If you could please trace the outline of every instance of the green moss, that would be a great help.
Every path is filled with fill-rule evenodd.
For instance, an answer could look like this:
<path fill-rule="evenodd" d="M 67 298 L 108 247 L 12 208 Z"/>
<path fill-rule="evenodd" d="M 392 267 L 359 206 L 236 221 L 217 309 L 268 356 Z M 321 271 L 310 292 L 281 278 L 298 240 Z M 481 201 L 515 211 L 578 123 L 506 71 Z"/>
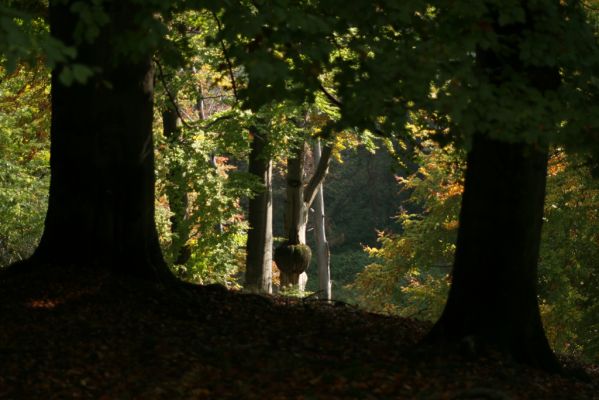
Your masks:
<path fill-rule="evenodd" d="M 279 269 L 284 272 L 291 274 L 300 274 L 306 270 L 310 262 L 312 254 L 310 247 L 304 244 L 290 244 L 286 242 L 275 248 L 274 259 Z"/>

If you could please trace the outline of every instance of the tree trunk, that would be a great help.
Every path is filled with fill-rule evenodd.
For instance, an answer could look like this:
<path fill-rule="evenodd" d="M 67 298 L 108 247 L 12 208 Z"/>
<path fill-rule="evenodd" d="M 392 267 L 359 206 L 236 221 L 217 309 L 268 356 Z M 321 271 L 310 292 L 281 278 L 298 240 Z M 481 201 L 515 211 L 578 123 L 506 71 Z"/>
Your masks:
<path fill-rule="evenodd" d="M 287 176 L 285 225 L 288 233 L 288 241 L 292 244 L 306 244 L 306 230 L 308 218 L 308 208 L 305 203 L 304 194 L 304 171 L 305 145 L 296 151 L 293 158 L 288 159 L 288 169 Z"/>
<path fill-rule="evenodd" d="M 304 186 L 304 161 L 306 149 L 305 142 L 296 152 L 295 157 L 288 159 L 287 190 L 285 220 L 285 228 L 288 233 L 288 240 L 277 248 L 275 252 L 275 258 L 281 272 L 281 286 L 297 285 L 300 291 L 304 291 L 307 281 L 305 270 L 310 262 L 311 254 L 310 248 L 306 245 L 306 230 L 310 206 L 313 202 L 320 186 L 326 177 L 332 154 L 332 148 L 329 144 L 323 149 L 321 157 L 315 164 L 315 170 L 309 182 Z"/>
<path fill-rule="evenodd" d="M 318 187 L 314 205 L 315 235 L 317 259 L 319 282 L 319 289 L 320 293 L 319 298 L 327 300 L 331 300 L 332 296 L 330 273 L 330 256 L 329 245 L 326 237 L 324 201 L 323 192 L 324 186 L 322 182 Z M 314 164 L 318 165 L 321 158 L 321 147 L 320 140 L 317 140 L 314 145 Z"/>
<path fill-rule="evenodd" d="M 543 328 L 537 301 L 537 271 L 544 206 L 548 151 L 544 144 L 504 142 L 488 137 L 485 131 L 474 135 L 471 149 L 468 155 L 464 190 L 451 288 L 444 312 L 429 335 L 429 340 L 439 342 L 460 342 L 476 352 L 478 347 L 494 349 L 519 361 L 549 370 L 559 370 L 559 364 L 550 347 Z M 492 25 L 502 44 L 502 48 L 477 49 L 477 73 L 500 88 L 507 80 L 519 79 L 543 94 L 556 91 L 561 83 L 558 67 L 527 65 L 521 56 L 520 50 L 524 36 L 543 19 L 542 11 L 529 9 L 530 4 L 524 2 L 526 17 L 522 23 L 500 24 L 497 19 Z M 514 125 L 513 130 L 522 128 Z"/>
<path fill-rule="evenodd" d="M 201 82 L 198 85 L 199 97 L 196 104 L 196 108 L 199 113 L 199 117 L 201 121 L 205 121 L 207 118 L 205 105 L 203 88 Z M 210 162 L 212 167 L 218 172 L 217 153 L 218 149 L 216 147 L 210 155 Z M 215 228 L 219 234 L 224 234 L 224 227 L 222 221 L 215 225 Z M 195 67 L 193 69 L 194 73 L 196 72 Z"/>
<path fill-rule="evenodd" d="M 537 300 L 537 265 L 540 243 L 547 165 L 547 150 L 522 143 L 504 143 L 478 134 L 474 139 L 473 146 L 468 156 L 466 175 L 451 290 L 444 312 L 428 336 L 428 340 L 434 342 L 461 342 L 470 346 L 489 347 L 512 356 L 517 360 L 549 369 L 557 369 L 558 363 L 550 348 L 542 326 Z"/>
<path fill-rule="evenodd" d="M 305 203 L 304 192 L 304 172 L 305 144 L 298 148 L 293 157 L 288 160 L 286 200 L 285 221 L 285 228 L 288 234 L 288 240 L 280 246 L 299 245 L 306 246 L 306 231 L 308 219 L 309 205 Z M 307 274 L 303 271 L 299 271 L 297 268 L 287 267 L 280 260 L 277 264 L 281 272 L 280 278 L 282 287 L 291 285 L 298 286 L 300 291 L 304 291 L 307 280 Z M 302 260 L 303 268 L 307 268 L 307 263 L 309 263 L 310 255 L 308 255 L 307 260 Z M 296 254 L 307 254 L 304 251 Z"/>
<path fill-rule="evenodd" d="M 150 279 L 171 280 L 172 276 L 162 257 L 154 220 L 154 167 L 152 134 L 153 106 L 153 71 L 150 54 L 137 57 L 136 61 L 117 57 L 113 47 L 125 32 L 139 29 L 130 15 L 137 15 L 139 6 L 127 1 L 106 3 L 105 7 L 111 22 L 93 43 L 79 44 L 76 62 L 86 65 L 99 66 L 100 70 L 84 84 L 75 83 L 66 87 L 59 78 L 63 65 L 59 65 L 52 71 L 51 172 L 49 203 L 43 236 L 32 260 L 39 263 L 88 265 L 108 267 L 117 272 Z M 78 17 L 69 10 L 75 1 L 52 1 L 50 8 L 51 34 L 68 45 L 77 45 L 73 37 Z"/>
<path fill-rule="evenodd" d="M 171 231 L 176 237 L 172 242 L 170 251 L 174 265 L 183 265 L 188 261 L 191 256 L 191 250 L 187 242 L 189 238 L 190 230 L 186 223 L 188 217 L 187 213 L 188 205 L 188 192 L 182 167 L 177 160 L 170 168 L 167 174 L 168 181 L 166 189 L 170 210 L 172 214 L 170 218 L 171 226 Z M 174 104 L 171 104 L 162 111 L 163 129 L 163 133 L 168 143 L 169 147 L 174 148 L 179 145 L 181 130 L 178 126 L 179 116 Z"/>
<path fill-rule="evenodd" d="M 272 229 L 272 163 L 266 151 L 268 142 L 266 135 L 255 133 L 251 145 L 251 153 L 249 159 L 249 172 L 259 177 L 260 181 L 264 186 L 264 190 L 249 201 L 248 221 L 249 225 L 247 244 L 245 282 L 245 289 L 252 292 L 272 293 L 272 248 L 273 244 Z"/>

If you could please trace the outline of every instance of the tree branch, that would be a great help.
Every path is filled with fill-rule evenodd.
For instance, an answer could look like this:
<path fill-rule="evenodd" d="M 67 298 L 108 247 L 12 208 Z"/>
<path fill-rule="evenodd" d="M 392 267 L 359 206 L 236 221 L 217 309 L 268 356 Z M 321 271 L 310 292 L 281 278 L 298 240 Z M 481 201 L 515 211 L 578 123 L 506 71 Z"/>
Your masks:
<path fill-rule="evenodd" d="M 235 99 L 238 103 L 239 100 L 237 87 L 235 78 L 233 72 L 233 68 L 232 63 L 228 55 L 228 51 L 227 50 L 223 39 L 219 40 L 227 66 L 230 79 L 231 79 L 232 87 Z M 217 24 L 218 30 L 220 34 L 222 31 L 222 25 L 216 13 L 213 10 L 211 13 Z"/>
<path fill-rule="evenodd" d="M 327 90 L 321 82 L 319 82 L 319 88 L 320 90 L 330 102 L 340 108 L 342 108 L 343 107 L 343 103 Z M 389 135 L 377 127 L 375 123 L 373 123 L 372 129 L 371 129 L 374 133 L 380 135 L 378 136 L 388 137 Z"/>
<path fill-rule="evenodd" d="M 304 190 L 304 200 L 308 207 L 310 207 L 316 196 L 317 191 L 319 186 L 324 180 L 328 172 L 328 170 L 332 156 L 332 146 L 327 144 L 323 148 L 320 160 L 309 182 Z"/>
<path fill-rule="evenodd" d="M 154 61 L 158 68 L 159 76 L 160 80 L 174 109 L 182 123 L 182 124 L 188 128 L 190 128 L 190 126 L 185 120 L 176 102 L 176 99 L 170 91 L 167 85 L 166 80 L 162 66 L 158 59 L 155 58 Z"/>
<path fill-rule="evenodd" d="M 328 91 L 320 81 L 319 83 L 319 88 L 321 91 L 330 102 L 337 106 L 341 108 L 343 103 L 339 100 Z"/>
<path fill-rule="evenodd" d="M 201 129 L 205 130 L 208 129 L 219 122 L 224 120 L 231 119 L 234 117 L 233 115 L 229 114 L 227 115 L 225 115 L 218 117 L 205 125 L 201 126 Z"/>

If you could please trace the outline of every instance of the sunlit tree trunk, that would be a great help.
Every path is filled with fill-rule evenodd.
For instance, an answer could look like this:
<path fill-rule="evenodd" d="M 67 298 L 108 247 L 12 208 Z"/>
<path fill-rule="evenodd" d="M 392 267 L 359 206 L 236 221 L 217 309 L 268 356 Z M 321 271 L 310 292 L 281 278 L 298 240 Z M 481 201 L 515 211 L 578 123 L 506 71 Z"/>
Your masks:
<path fill-rule="evenodd" d="M 285 217 L 285 227 L 287 234 L 287 240 L 278 247 L 275 252 L 275 260 L 281 272 L 281 286 L 293 285 L 298 287 L 300 291 L 304 290 L 307 280 L 307 275 L 305 271 L 311 259 L 311 251 L 306 242 L 306 230 L 310 207 L 315 199 L 319 186 L 324 180 L 328 172 L 332 151 L 330 146 L 325 147 L 318 163 L 315 163 L 315 171 L 306 185 L 304 177 L 304 160 L 306 153 L 306 143 L 297 149 L 293 157 L 288 160 L 287 187 Z"/>
<path fill-rule="evenodd" d="M 286 206 L 285 211 L 285 229 L 287 233 L 287 241 L 278 248 L 276 254 L 277 265 L 281 272 L 280 279 L 282 286 L 295 285 L 299 285 L 299 290 L 303 292 L 307 280 L 307 276 L 305 272 L 311 257 L 311 253 L 306 244 L 306 232 L 309 210 L 304 198 L 304 173 L 305 145 L 302 145 L 295 153 L 293 157 L 288 159 L 287 166 Z M 289 246 L 302 246 L 304 251 L 296 251 L 287 257 L 281 256 Z"/>
<path fill-rule="evenodd" d="M 319 298 L 327 300 L 331 300 L 332 296 L 330 273 L 330 256 L 329 245 L 326 237 L 324 197 L 323 193 L 324 187 L 323 183 L 318 185 L 318 189 L 314 203 L 314 216 L 316 251 L 319 282 L 319 289 L 320 293 Z M 314 145 L 314 163 L 318 165 L 321 158 L 321 147 L 320 140 L 317 140 Z"/>
<path fill-rule="evenodd" d="M 196 108 L 199 114 L 200 121 L 206 121 L 207 117 L 204 96 L 204 92 L 203 87 L 201 82 L 198 85 L 199 98 L 197 100 Z M 213 168 L 218 172 L 217 153 L 218 149 L 216 147 L 210 155 L 210 163 Z M 215 225 L 215 228 L 219 234 L 224 233 L 224 227 L 222 221 Z M 195 67 L 192 71 L 196 72 Z"/>
<path fill-rule="evenodd" d="M 112 23 L 91 43 L 78 44 L 77 63 L 99 67 L 98 72 L 84 84 L 76 83 L 65 85 L 59 78 L 64 66 L 59 64 L 52 72 L 51 169 L 49 204 L 42 239 L 31 261 L 44 264 L 71 264 L 109 268 L 116 272 L 150 279 L 173 280 L 162 256 L 154 220 L 154 167 L 152 134 L 153 108 L 153 70 L 150 54 L 140 55 L 134 60 L 115 57 L 115 46 L 125 32 L 139 29 L 131 15 L 143 18 L 140 6 L 129 1 L 105 3 L 105 9 Z M 78 17 L 69 10 L 76 1 L 52 1 L 50 7 L 51 34 L 68 45 L 77 45 L 73 37 Z"/>
<path fill-rule="evenodd" d="M 169 250 L 172 254 L 172 262 L 176 265 L 184 265 L 189 259 L 191 255 L 191 250 L 187 242 L 191 230 L 187 227 L 188 191 L 182 167 L 179 160 L 173 160 L 170 165 L 169 171 L 167 172 L 166 193 L 168 199 L 170 210 L 172 214 L 170 218 L 171 226 L 171 231 L 175 237 Z M 180 142 L 181 130 L 178 125 L 179 117 L 175 104 L 168 104 L 162 112 L 163 128 L 163 133 L 170 148 L 176 148 Z"/>
<path fill-rule="evenodd" d="M 253 137 L 249 162 L 249 172 L 257 176 L 264 187 L 263 191 L 255 195 L 249 202 L 248 220 L 249 226 L 246 255 L 245 289 L 252 292 L 272 293 L 272 260 L 273 256 L 272 217 L 272 162 L 267 152 L 268 140 L 265 133 L 259 132 L 253 132 Z"/>

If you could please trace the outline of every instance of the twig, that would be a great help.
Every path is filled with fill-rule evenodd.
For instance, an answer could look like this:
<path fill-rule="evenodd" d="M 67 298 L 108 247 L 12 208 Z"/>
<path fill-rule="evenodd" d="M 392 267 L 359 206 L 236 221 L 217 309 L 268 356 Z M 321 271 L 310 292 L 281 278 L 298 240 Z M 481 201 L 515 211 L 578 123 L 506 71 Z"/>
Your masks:
<path fill-rule="evenodd" d="M 160 80 L 174 109 L 182 123 L 187 129 L 192 127 L 187 123 L 182 115 L 180 110 L 173 95 L 170 91 L 167 85 L 163 69 L 161 64 L 158 59 L 155 58 L 154 61 L 158 68 Z"/>
<path fill-rule="evenodd" d="M 223 120 L 225 120 L 233 118 L 233 115 L 230 114 L 228 115 L 221 116 L 212 121 L 204 126 L 201 128 L 205 130 L 210 128 L 210 127 Z"/>
<path fill-rule="evenodd" d="M 340 300 L 336 300 L 330 299 L 332 300 L 316 298 L 311 298 L 313 295 L 323 291 L 319 291 L 306 297 L 307 298 L 302 299 L 303 302 L 309 302 L 324 303 L 335 306 L 342 306 L 350 308 L 355 310 L 359 310 L 359 307 L 353 304 L 348 303 Z"/>
<path fill-rule="evenodd" d="M 330 102 L 337 106 L 337 107 L 341 108 L 343 107 L 343 103 L 327 90 L 321 82 L 319 82 L 319 88 L 320 90 Z M 372 131 L 380 136 L 386 137 L 390 136 L 389 135 L 373 124 Z"/>
<path fill-rule="evenodd" d="M 342 106 L 342 102 L 339 100 L 328 91 L 320 81 L 319 83 L 319 88 L 322 92 L 327 98 L 327 99 L 335 105 L 341 108 Z"/>
<path fill-rule="evenodd" d="M 200 96 L 200 100 L 213 99 L 217 99 L 224 98 L 233 97 L 235 96 L 227 95 L 214 95 L 212 96 Z"/>
<path fill-rule="evenodd" d="M 224 57 L 227 64 L 229 75 L 231 80 L 232 86 L 233 91 L 236 102 L 240 101 L 239 100 L 236 82 L 233 72 L 233 68 L 232 63 L 228 55 L 228 51 L 227 50 L 223 39 L 220 39 L 219 43 L 220 42 Z M 211 13 L 215 20 L 216 21 L 219 33 L 223 32 L 222 31 L 222 25 L 216 13 L 213 10 Z"/>

